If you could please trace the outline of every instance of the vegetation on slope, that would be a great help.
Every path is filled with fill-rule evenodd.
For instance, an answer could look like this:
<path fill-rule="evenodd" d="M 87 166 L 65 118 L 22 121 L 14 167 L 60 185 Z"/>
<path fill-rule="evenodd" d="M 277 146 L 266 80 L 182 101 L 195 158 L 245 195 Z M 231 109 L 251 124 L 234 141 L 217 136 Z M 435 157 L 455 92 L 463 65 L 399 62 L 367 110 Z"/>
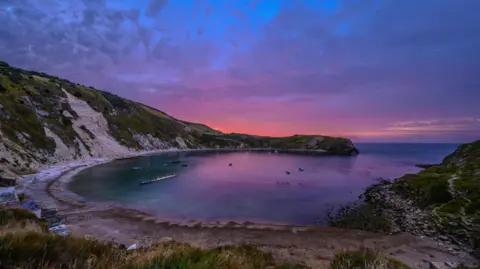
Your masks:
<path fill-rule="evenodd" d="M 480 257 L 480 140 L 460 146 L 451 154 L 444 158 L 441 164 L 430 166 L 416 174 L 407 174 L 391 182 L 386 181 L 368 188 L 363 195 L 364 201 L 359 205 L 344 209 L 331 218 L 332 225 L 346 227 L 389 231 L 393 223 L 399 223 L 405 227 L 409 225 L 415 227 L 421 235 L 423 227 L 427 224 L 415 225 L 415 219 L 419 221 L 420 213 L 426 217 L 421 221 L 429 221 L 431 225 L 436 230 L 436 234 L 440 234 L 439 238 L 452 238 L 454 242 L 459 242 L 469 246 L 476 250 Z M 393 201 L 393 208 L 384 206 Z M 432 235 L 429 227 L 425 234 Z M 406 218 L 407 215 L 416 217 L 416 219 Z"/>
<path fill-rule="evenodd" d="M 44 150 L 51 154 L 55 147 L 54 141 L 45 134 L 43 126 L 47 127 L 60 137 L 67 146 L 77 147 L 76 140 L 82 143 L 81 139 L 72 128 L 72 119 L 65 115 L 72 114 L 73 120 L 78 117 L 67 102 L 65 91 L 86 102 L 95 110 L 103 114 L 108 121 L 111 133 L 120 143 L 131 148 L 144 149 L 134 135 L 138 134 L 149 135 L 162 141 L 168 142 L 173 146 L 178 146 L 176 138 L 180 137 L 184 139 L 187 147 L 237 147 L 241 145 L 248 147 L 268 147 L 294 149 L 321 149 L 333 153 L 350 154 L 355 148 L 349 139 L 318 136 L 294 136 L 282 138 L 265 137 L 235 134 L 223 134 L 205 125 L 178 120 L 161 111 L 145 105 L 122 98 L 114 94 L 78 84 L 53 76 L 33 71 L 28 71 L 13 67 L 4 62 L 0 62 L 0 101 L 2 112 L 0 119 L 1 129 L 9 139 L 22 146 L 27 144 L 37 150 Z"/>
<path fill-rule="evenodd" d="M 386 257 L 379 253 L 373 250 L 369 249 L 361 249 L 356 251 L 341 252 L 336 255 L 331 263 L 330 269 L 383 269 L 409 269 L 410 267 L 398 260 Z"/>
<path fill-rule="evenodd" d="M 325 136 L 305 135 L 297 135 L 286 137 L 275 137 L 259 136 L 233 133 L 229 134 L 218 135 L 208 133 L 204 133 L 198 138 L 201 143 L 211 147 L 217 145 L 220 147 L 238 147 L 261 148 L 271 148 L 287 150 L 297 149 L 312 150 L 323 150 L 330 153 L 350 155 L 353 154 L 358 154 L 358 151 L 350 140 L 343 138 Z"/>
<path fill-rule="evenodd" d="M 447 156 L 440 165 L 434 166 L 412 176 L 405 176 L 395 181 L 394 188 L 401 195 L 415 202 L 419 207 L 428 209 L 434 218 L 439 229 L 455 237 L 461 241 L 473 244 L 474 248 L 480 248 L 480 164 L 480 140 L 472 143 L 460 145 L 455 152 Z"/>
<path fill-rule="evenodd" d="M 18 229 L 0 233 L 0 268 L 46 269 L 59 268 L 78 269 L 83 268 L 114 269 L 152 269 L 156 268 L 199 269 L 258 269 L 270 268 L 275 269 L 298 269 L 307 267 L 296 264 L 282 263 L 276 262 L 270 254 L 260 251 L 254 247 L 246 245 L 221 247 L 213 249 L 199 249 L 186 244 L 177 243 L 172 241 L 156 244 L 147 248 L 143 248 L 132 251 L 127 251 L 124 246 L 103 243 L 99 241 L 68 236 L 66 237 L 50 234 L 44 230 Z M 330 268 L 335 269 L 372 268 L 391 268 L 406 269 L 410 267 L 396 260 L 387 258 L 376 252 L 366 249 L 355 251 L 339 253 L 332 262 Z M 37 220 L 34 215 L 22 210 L 0 209 L 0 231 L 5 231 L 6 227 L 15 223 L 23 222 L 36 223 L 40 226 L 44 225 L 41 221 Z"/>

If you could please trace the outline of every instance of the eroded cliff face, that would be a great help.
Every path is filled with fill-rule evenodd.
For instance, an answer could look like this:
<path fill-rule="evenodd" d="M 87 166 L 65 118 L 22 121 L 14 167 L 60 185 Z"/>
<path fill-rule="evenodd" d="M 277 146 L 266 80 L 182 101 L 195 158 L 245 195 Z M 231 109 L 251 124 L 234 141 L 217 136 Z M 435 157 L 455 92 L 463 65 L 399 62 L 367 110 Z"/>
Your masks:
<path fill-rule="evenodd" d="M 280 138 L 235 134 L 224 134 L 205 125 L 178 120 L 160 111 L 142 104 L 125 99 L 113 94 L 88 87 L 46 74 L 14 68 L 0 61 L 0 177 L 10 177 L 33 172 L 42 165 L 96 157 L 114 158 L 138 152 L 175 148 L 267 148 L 321 150 L 335 154 L 346 154 L 359 153 L 349 139 L 323 136 L 295 136 Z"/>

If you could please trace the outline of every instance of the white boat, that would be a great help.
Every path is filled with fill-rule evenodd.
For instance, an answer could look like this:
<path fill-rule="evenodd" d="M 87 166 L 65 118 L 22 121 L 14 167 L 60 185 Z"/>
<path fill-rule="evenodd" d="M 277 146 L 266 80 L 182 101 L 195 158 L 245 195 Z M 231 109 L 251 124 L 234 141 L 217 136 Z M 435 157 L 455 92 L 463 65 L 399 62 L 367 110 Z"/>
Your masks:
<path fill-rule="evenodd" d="M 171 178 L 176 176 L 174 173 L 173 175 L 169 175 L 161 177 L 158 177 L 154 179 L 146 181 L 141 182 L 140 185 L 143 185 L 152 183 L 161 181 L 166 179 Z"/>

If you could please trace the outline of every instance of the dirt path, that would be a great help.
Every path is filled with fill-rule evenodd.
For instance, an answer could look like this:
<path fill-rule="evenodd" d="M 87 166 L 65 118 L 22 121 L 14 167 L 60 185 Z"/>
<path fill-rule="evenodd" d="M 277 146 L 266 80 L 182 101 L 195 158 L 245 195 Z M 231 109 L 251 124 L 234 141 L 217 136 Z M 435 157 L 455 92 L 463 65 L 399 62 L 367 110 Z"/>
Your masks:
<path fill-rule="evenodd" d="M 251 244 L 256 245 L 263 250 L 271 253 L 279 260 L 304 264 L 314 268 L 322 268 L 340 251 L 365 247 L 377 249 L 388 255 L 399 259 L 416 268 L 428 268 L 429 261 L 474 263 L 476 261 L 466 253 L 454 254 L 446 247 L 430 239 L 412 236 L 408 234 L 386 235 L 354 230 L 350 230 L 328 227 L 306 227 L 271 225 L 248 223 L 207 223 L 191 222 L 171 223 L 160 220 L 142 211 L 105 204 L 95 204 L 82 200 L 64 188 L 70 177 L 81 168 L 75 168 L 47 181 L 34 184 L 28 187 L 27 193 L 41 204 L 46 204 L 57 207 L 60 214 L 67 218 L 68 228 L 73 235 L 93 237 L 105 241 L 111 241 L 121 244 L 129 245 L 135 243 L 144 246 L 166 238 L 171 238 L 176 241 L 187 243 L 200 247 L 213 247 L 232 244 Z"/>

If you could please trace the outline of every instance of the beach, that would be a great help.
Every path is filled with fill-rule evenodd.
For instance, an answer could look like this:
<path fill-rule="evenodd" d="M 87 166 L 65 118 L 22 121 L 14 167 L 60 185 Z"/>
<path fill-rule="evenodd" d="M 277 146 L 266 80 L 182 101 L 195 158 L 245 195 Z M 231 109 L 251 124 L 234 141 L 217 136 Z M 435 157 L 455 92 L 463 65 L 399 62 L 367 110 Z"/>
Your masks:
<path fill-rule="evenodd" d="M 24 193 L 42 207 L 55 208 L 60 216 L 65 217 L 71 235 L 93 238 L 118 244 L 130 245 L 135 243 L 139 246 L 147 246 L 158 241 L 173 240 L 204 248 L 235 244 L 253 244 L 270 253 L 279 260 L 302 263 L 314 268 L 327 264 L 338 251 L 366 247 L 378 249 L 409 264 L 426 266 L 426 261 L 436 260 L 457 262 L 474 261 L 467 253 L 454 254 L 445 247 L 430 239 L 403 233 L 388 235 L 363 231 L 329 227 L 283 225 L 266 223 L 204 222 L 194 221 L 177 221 L 160 218 L 152 212 L 115 203 L 102 203 L 90 201 L 68 190 L 67 185 L 76 173 L 89 167 L 120 159 L 131 158 L 144 155 L 176 151 L 176 150 L 145 152 L 111 158 L 95 158 L 59 164 L 46 167 L 36 174 L 23 177 L 19 182 Z"/>

